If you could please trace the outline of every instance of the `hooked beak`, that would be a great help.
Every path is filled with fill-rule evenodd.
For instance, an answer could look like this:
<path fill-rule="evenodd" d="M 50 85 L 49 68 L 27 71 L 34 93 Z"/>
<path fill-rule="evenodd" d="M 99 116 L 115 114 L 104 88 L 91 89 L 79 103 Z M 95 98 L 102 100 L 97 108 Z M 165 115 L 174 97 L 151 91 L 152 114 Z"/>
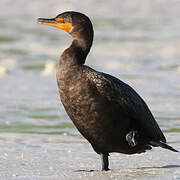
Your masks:
<path fill-rule="evenodd" d="M 38 25 L 39 24 L 46 24 L 50 25 L 54 23 L 56 23 L 56 22 L 55 18 L 51 19 L 39 18 L 37 20 Z"/>
<path fill-rule="evenodd" d="M 65 22 L 63 18 L 56 18 L 48 19 L 42 18 L 38 18 L 37 21 L 38 24 L 44 24 L 52 26 L 66 31 L 69 32 L 72 30 L 72 26 L 71 23 L 67 22 Z"/>

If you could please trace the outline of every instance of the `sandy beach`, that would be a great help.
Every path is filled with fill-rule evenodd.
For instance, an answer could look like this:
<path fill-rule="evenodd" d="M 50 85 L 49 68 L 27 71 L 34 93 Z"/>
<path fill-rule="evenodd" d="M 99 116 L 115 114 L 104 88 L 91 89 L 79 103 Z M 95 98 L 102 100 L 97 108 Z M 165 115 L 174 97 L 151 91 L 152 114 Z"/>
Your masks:
<path fill-rule="evenodd" d="M 100 171 L 101 166 L 100 157 L 95 153 L 87 142 L 87 141 L 80 137 L 75 137 L 52 135 L 45 135 L 13 134 L 1 133 L 0 144 L 0 179 L 3 180 L 67 180 L 91 179 L 100 180 L 98 179 L 107 180 L 111 179 L 124 180 L 150 180 L 161 179 L 165 180 L 176 179 L 180 179 L 180 158 L 179 153 L 175 153 L 159 148 L 155 148 L 152 150 L 140 155 L 131 155 L 131 156 L 115 153 L 110 154 L 110 171 L 104 172 Z M 174 133 L 166 134 L 166 135 L 171 145 L 178 149 L 180 144 L 180 143 L 173 143 L 178 134 Z"/>

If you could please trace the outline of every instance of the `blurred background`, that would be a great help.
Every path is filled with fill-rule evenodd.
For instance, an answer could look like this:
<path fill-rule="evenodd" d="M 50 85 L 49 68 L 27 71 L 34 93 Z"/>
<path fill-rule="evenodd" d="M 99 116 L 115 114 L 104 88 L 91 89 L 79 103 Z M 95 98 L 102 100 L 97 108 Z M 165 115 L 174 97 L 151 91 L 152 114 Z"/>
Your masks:
<path fill-rule="evenodd" d="M 95 36 L 93 46 L 86 63 L 97 70 L 106 72 L 116 76 L 130 85 L 140 94 L 147 103 L 165 133 L 177 133 L 177 143 L 180 130 L 180 12 L 180 5 L 178 0 L 159 0 L 155 1 L 149 0 L 144 1 L 140 0 L 98 0 L 88 0 L 84 1 L 72 0 L 65 0 L 37 1 L 33 0 L 29 1 L 21 0 L 1 0 L 0 3 L 0 132 L 13 133 L 48 134 L 60 134 L 70 136 L 79 135 L 79 134 L 66 114 L 60 101 L 56 81 L 56 68 L 60 55 L 71 43 L 71 38 L 67 33 L 51 27 L 36 24 L 36 19 L 40 17 L 51 18 L 65 11 L 70 10 L 79 11 L 89 16 L 94 26 Z"/>

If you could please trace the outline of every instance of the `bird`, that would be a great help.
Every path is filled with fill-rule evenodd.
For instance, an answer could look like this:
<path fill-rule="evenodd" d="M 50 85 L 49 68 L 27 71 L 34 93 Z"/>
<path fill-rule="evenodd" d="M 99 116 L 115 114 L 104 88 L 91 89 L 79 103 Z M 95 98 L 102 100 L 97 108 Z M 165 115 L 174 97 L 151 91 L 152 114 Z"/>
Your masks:
<path fill-rule="evenodd" d="M 51 19 L 43 18 L 38 18 L 37 23 L 49 25 L 68 32 L 72 37 L 72 44 L 66 49 L 65 49 L 60 57 L 59 64 L 56 76 L 61 101 L 68 115 L 78 130 L 87 140 L 92 146 L 95 152 L 101 156 L 102 167 L 102 171 L 109 171 L 109 153 L 118 152 L 116 153 L 130 154 L 143 153 L 155 147 L 161 147 L 178 153 L 174 148 L 166 144 L 166 139 L 149 108 L 145 102 L 135 90 L 127 84 L 119 79 L 107 73 L 97 71 L 88 66 L 85 65 L 85 61 L 90 51 L 93 42 L 94 32 L 92 23 L 88 16 L 82 13 L 74 11 L 68 11 L 62 13 Z"/>

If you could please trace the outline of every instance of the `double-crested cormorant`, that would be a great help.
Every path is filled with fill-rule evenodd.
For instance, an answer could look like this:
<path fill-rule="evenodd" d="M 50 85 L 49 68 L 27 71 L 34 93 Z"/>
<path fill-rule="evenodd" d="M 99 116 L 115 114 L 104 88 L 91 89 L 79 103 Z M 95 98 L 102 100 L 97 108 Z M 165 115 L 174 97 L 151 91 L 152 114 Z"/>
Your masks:
<path fill-rule="evenodd" d="M 66 31 L 72 36 L 73 40 L 71 45 L 62 54 L 60 58 L 57 74 L 57 81 L 61 100 L 68 115 L 82 135 L 90 142 L 93 148 L 102 158 L 102 170 L 108 170 L 109 165 L 108 160 L 109 153 L 114 152 L 129 154 L 142 153 L 153 148 L 151 146 L 159 146 L 175 152 L 179 152 L 166 144 L 166 139 L 145 102 L 131 87 L 115 77 L 95 70 L 85 65 L 84 64 L 91 47 L 93 40 L 93 27 L 89 18 L 84 14 L 77 12 L 65 12 L 51 19 L 38 18 L 38 24 L 47 24 Z"/>

